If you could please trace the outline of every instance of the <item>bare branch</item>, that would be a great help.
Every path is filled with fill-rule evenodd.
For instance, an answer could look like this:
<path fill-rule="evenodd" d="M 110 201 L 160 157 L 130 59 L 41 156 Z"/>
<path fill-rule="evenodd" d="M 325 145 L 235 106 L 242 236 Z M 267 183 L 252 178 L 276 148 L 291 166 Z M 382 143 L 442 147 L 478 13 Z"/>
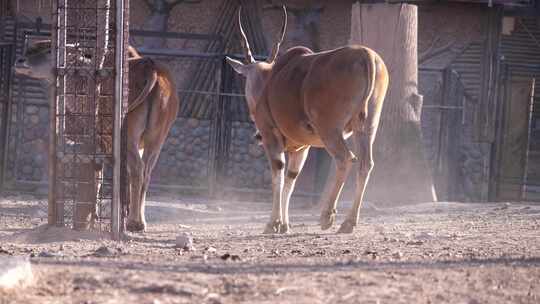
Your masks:
<path fill-rule="evenodd" d="M 427 49 L 420 53 L 419 53 L 418 57 L 421 58 L 425 57 L 426 55 L 430 53 L 435 46 L 441 39 L 441 37 L 440 36 L 436 36 L 431 40 L 430 44 L 427 48 Z"/>
<path fill-rule="evenodd" d="M 423 63 L 428 60 L 451 49 L 455 44 L 456 43 L 456 39 L 453 40 L 444 45 L 437 48 L 435 48 L 436 43 L 440 41 L 442 39 L 439 37 L 435 37 L 437 38 L 434 38 L 431 44 L 428 48 L 428 49 L 418 55 L 418 62 L 419 64 Z"/>

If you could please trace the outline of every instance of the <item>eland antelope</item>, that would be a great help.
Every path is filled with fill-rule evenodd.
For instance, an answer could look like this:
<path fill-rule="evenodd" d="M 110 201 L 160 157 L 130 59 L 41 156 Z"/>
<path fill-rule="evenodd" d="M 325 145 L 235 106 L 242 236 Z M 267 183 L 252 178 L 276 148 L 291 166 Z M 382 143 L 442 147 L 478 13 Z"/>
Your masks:
<path fill-rule="evenodd" d="M 283 5 L 284 19 L 279 38 L 266 61 L 255 61 L 241 22 L 241 7 L 237 13 L 245 62 L 226 57 L 227 61 L 235 71 L 246 78 L 245 93 L 250 116 L 254 123 L 271 167 L 273 200 L 271 218 L 263 233 L 289 233 L 289 201 L 298 175 L 301 171 L 311 146 L 325 148 L 336 163 L 335 182 L 323 199 L 320 223 L 323 230 L 331 227 L 335 222 L 337 201 L 353 163 L 357 163 L 356 189 L 353 207 L 338 232 L 351 233 L 358 222 L 359 212 L 368 179 L 374 165 L 372 150 L 389 81 L 388 71 L 382 59 L 375 51 L 360 45 L 351 45 L 316 53 L 305 47 L 294 47 L 277 56 L 285 34 L 287 23 L 287 11 Z M 347 147 L 346 138 L 353 136 L 354 146 L 353 152 Z"/>
<path fill-rule="evenodd" d="M 129 94 L 127 114 L 123 124 L 126 128 L 127 140 L 127 166 L 129 194 L 128 215 L 126 229 L 130 231 L 144 231 L 146 227 L 145 214 L 145 200 L 152 172 L 157 162 L 161 150 L 167 136 L 177 116 L 179 108 L 179 100 L 174 80 L 167 67 L 149 58 L 140 56 L 136 50 L 131 46 L 127 49 L 129 56 Z M 14 69 L 17 74 L 44 81 L 51 88 L 55 82 L 55 76 L 51 51 L 51 40 L 37 41 L 29 46 L 25 53 L 16 60 Z M 103 151 L 112 151 L 112 141 L 98 134 L 98 146 Z M 92 55 L 83 53 L 81 48 L 81 56 L 75 56 L 70 60 L 76 60 L 83 64 L 92 64 Z M 111 134 L 112 125 L 105 125 L 102 134 Z M 102 174 L 103 167 L 96 163 L 96 174 Z M 96 114 L 99 119 L 101 110 L 98 105 Z"/>

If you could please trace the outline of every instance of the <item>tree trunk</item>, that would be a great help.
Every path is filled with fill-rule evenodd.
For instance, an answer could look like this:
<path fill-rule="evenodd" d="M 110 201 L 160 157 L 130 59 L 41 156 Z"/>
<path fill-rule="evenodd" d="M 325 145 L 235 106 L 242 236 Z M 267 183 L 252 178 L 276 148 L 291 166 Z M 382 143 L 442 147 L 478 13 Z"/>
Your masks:
<path fill-rule="evenodd" d="M 375 166 L 367 190 L 367 200 L 379 203 L 394 204 L 432 201 L 436 200 L 431 174 L 423 152 L 420 121 L 422 104 L 422 96 L 418 94 L 417 86 L 418 82 L 417 51 L 417 6 L 405 4 L 363 4 L 355 3 L 352 10 L 350 43 L 365 45 L 371 48 L 381 56 L 387 66 L 390 76 L 390 83 L 384 104 L 382 116 L 374 146 L 374 158 Z"/>

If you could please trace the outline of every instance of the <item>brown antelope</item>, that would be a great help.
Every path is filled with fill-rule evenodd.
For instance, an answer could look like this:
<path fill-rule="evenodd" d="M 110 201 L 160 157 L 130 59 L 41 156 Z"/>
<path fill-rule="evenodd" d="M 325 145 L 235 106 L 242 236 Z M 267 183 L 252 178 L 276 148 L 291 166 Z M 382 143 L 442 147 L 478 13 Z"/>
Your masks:
<path fill-rule="evenodd" d="M 271 218 L 263 233 L 286 233 L 290 230 L 288 210 L 290 197 L 295 185 L 295 181 L 303 166 L 311 146 L 325 148 L 336 163 L 335 183 L 323 199 L 320 223 L 323 230 L 330 228 L 335 222 L 337 201 L 349 171 L 353 163 L 358 162 L 355 197 L 353 207 L 338 232 L 351 233 L 357 224 L 365 188 L 373 165 L 372 149 L 389 80 L 388 71 L 379 55 L 369 48 L 359 45 L 352 45 L 316 53 L 304 47 L 293 47 L 278 57 L 278 52 L 286 31 L 287 13 L 283 5 L 284 20 L 279 38 L 266 62 L 254 60 L 241 23 L 241 8 L 237 14 L 246 63 L 227 57 L 228 63 L 240 74 L 246 78 L 245 93 L 250 115 L 255 124 L 271 167 L 273 199 Z M 348 148 L 345 140 L 352 135 L 354 142 L 354 153 Z M 285 169 L 285 152 L 289 158 Z"/>
<path fill-rule="evenodd" d="M 126 228 L 130 231 L 144 231 L 146 227 L 145 214 L 145 200 L 150 180 L 150 177 L 168 133 L 177 115 L 179 107 L 179 101 L 173 77 L 165 66 L 156 62 L 149 58 L 141 57 L 131 45 L 128 49 L 129 59 L 129 95 L 127 115 L 124 122 L 127 126 L 127 163 L 129 194 L 129 210 Z M 54 85 L 55 77 L 50 40 L 36 42 L 30 46 L 23 56 L 17 59 L 15 65 L 15 73 L 45 81 L 50 88 Z M 110 139 L 98 138 L 98 144 L 102 151 L 112 151 L 111 147 L 106 146 L 112 143 Z M 74 59 L 79 61 L 92 60 L 90 55 L 86 54 Z M 102 133 L 111 134 L 112 125 L 107 125 Z M 97 170 L 102 171 L 100 166 Z"/>

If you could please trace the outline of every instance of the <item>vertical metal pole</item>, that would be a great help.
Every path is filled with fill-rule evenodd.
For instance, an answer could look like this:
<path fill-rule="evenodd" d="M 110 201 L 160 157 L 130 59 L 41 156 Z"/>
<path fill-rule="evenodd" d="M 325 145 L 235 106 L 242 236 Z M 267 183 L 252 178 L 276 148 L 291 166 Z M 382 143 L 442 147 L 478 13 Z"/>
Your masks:
<path fill-rule="evenodd" d="M 59 37 L 58 32 L 60 29 L 60 16 L 58 8 L 58 1 L 54 0 L 52 6 L 53 28 L 51 32 L 51 54 L 53 54 L 53 63 L 55 78 L 55 82 L 50 84 L 49 85 L 49 122 L 48 173 L 48 224 L 52 226 L 57 224 L 58 213 L 56 201 L 56 154 L 57 120 L 56 116 L 57 108 L 57 94 L 56 90 L 59 82 L 58 75 L 58 39 Z M 64 0 L 63 2 L 64 10 L 66 4 Z"/>
<path fill-rule="evenodd" d="M 527 187 L 528 179 L 528 172 L 529 158 L 531 142 L 533 114 L 534 106 L 535 87 L 535 83 L 536 79 L 533 77 L 531 84 L 532 84 L 531 93 L 528 112 L 528 118 L 527 143 L 525 159 L 525 163 L 523 176 L 522 180 L 521 199 L 526 200 Z"/>
<path fill-rule="evenodd" d="M 114 160 L 112 212 L 111 225 L 113 239 L 120 240 L 121 212 L 121 202 L 120 187 L 121 181 L 120 177 L 121 173 L 121 138 L 122 106 L 124 95 L 123 71 L 124 57 L 124 0 L 116 0 L 116 36 L 115 59 L 115 84 L 114 127 L 113 136 L 114 140 L 113 149 Z"/>
<path fill-rule="evenodd" d="M 218 194 L 218 189 L 217 189 L 220 179 L 221 172 L 220 171 L 220 160 L 218 159 L 221 149 L 219 148 L 223 130 L 221 127 L 221 103 L 223 98 L 220 94 L 220 84 L 221 78 L 218 73 L 222 73 L 223 69 L 224 57 L 218 62 L 214 61 L 214 59 L 209 59 L 212 63 L 210 64 L 219 64 L 220 68 L 217 69 L 216 76 L 216 94 L 213 98 L 214 107 L 213 108 L 211 128 L 211 140 L 209 154 L 208 179 L 208 192 L 210 197 L 215 198 Z"/>

